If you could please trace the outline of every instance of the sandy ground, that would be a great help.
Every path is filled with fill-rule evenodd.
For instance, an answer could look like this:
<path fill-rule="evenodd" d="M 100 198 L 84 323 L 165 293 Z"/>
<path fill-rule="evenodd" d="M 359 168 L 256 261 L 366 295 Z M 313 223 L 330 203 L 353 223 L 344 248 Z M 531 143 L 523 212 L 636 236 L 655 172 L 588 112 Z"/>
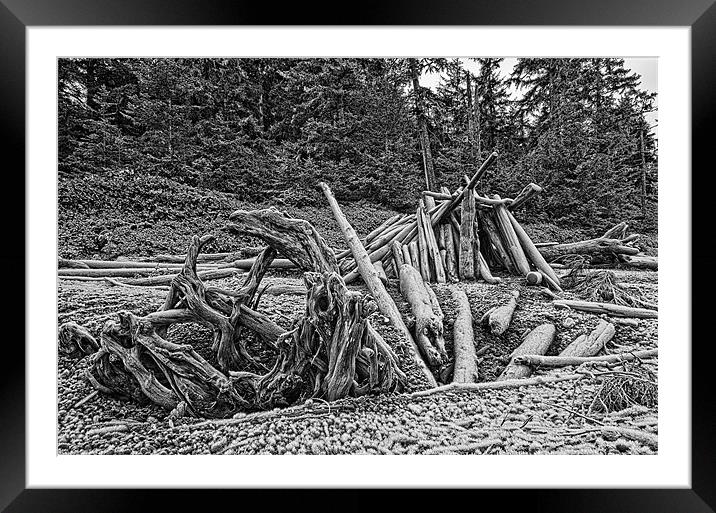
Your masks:
<path fill-rule="evenodd" d="M 393 328 L 377 313 L 372 324 L 395 349 L 411 379 L 407 393 L 342 400 L 329 405 L 319 399 L 291 409 L 242 415 L 238 418 L 214 421 L 187 418 L 170 421 L 167 412 L 153 405 L 143 406 L 99 394 L 79 407 L 75 405 L 94 390 L 83 376 L 90 359 L 72 360 L 60 355 L 58 362 L 58 453 L 63 454 L 365 454 L 501 453 L 620 454 L 656 454 L 657 408 L 635 407 L 608 415 L 588 410 L 599 384 L 595 379 L 546 383 L 503 390 L 445 391 L 420 398 L 409 394 L 421 387 L 411 371 L 405 348 Z M 451 285 L 466 290 L 472 309 L 479 360 L 479 381 L 492 381 L 498 376 L 526 332 L 545 322 L 555 323 L 558 335 L 547 354 L 556 354 L 579 335 L 592 330 L 599 321 L 599 316 L 555 308 L 539 289 L 525 287 L 521 279 L 507 278 L 497 287 L 480 282 Z M 61 281 L 58 287 L 58 322 L 76 321 L 98 336 L 104 322 L 118 310 L 128 310 L 142 316 L 159 308 L 167 290 L 117 287 L 98 282 Z M 605 348 L 610 353 L 657 347 L 657 320 L 640 320 L 638 327 L 616 325 L 616 336 Z M 493 336 L 476 323 L 489 308 L 505 301 L 513 287 L 520 289 L 520 299 L 510 329 L 500 337 Z M 304 311 L 302 295 L 265 296 L 258 309 L 288 330 L 292 319 Z M 202 355 L 211 359 L 209 330 L 193 325 L 174 326 L 168 335 L 174 340 L 192 343 Z M 657 302 L 657 274 L 651 272 L 615 271 L 624 286 L 639 287 L 650 301 Z M 447 285 L 434 286 L 445 315 L 445 335 L 449 353 L 452 357 L 452 327 L 455 316 Z M 298 275 L 270 276 L 266 281 L 294 285 L 302 284 Z M 388 287 L 402 313 L 408 315 L 408 308 L 400 296 L 394 280 Z M 545 377 L 573 373 L 575 368 L 571 367 L 537 374 Z M 211 282 L 222 287 L 238 286 L 240 277 Z"/>

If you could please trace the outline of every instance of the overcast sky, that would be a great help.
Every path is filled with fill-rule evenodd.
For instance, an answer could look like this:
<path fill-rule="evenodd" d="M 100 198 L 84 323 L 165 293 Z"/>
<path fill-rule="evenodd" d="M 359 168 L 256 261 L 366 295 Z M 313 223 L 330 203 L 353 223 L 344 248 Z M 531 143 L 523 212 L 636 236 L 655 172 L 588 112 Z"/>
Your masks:
<path fill-rule="evenodd" d="M 640 75 L 641 79 L 641 87 L 650 92 L 657 92 L 657 58 L 624 58 L 625 63 L 625 67 Z M 440 80 L 440 74 L 426 74 L 421 77 L 421 84 L 434 89 L 438 84 Z M 510 74 L 518 58 L 509 58 L 505 57 L 501 65 L 501 69 L 504 76 Z M 479 69 L 479 65 L 474 61 L 466 58 L 461 60 L 465 68 L 476 74 Z M 647 113 L 647 118 L 655 133 L 658 135 L 657 121 L 659 112 Z M 655 102 L 655 107 L 658 107 L 658 96 Z"/>

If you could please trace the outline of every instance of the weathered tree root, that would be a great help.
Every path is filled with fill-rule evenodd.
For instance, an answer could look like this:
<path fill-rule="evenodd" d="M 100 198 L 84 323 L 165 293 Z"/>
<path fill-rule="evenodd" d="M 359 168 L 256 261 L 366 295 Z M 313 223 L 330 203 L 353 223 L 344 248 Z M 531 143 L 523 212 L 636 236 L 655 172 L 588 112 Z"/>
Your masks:
<path fill-rule="evenodd" d="M 170 410 L 182 410 L 196 417 L 226 417 L 238 412 L 292 405 L 312 397 L 334 400 L 345 397 L 402 390 L 407 382 L 405 374 L 399 369 L 396 355 L 369 323 L 368 317 L 376 308 L 370 297 L 348 290 L 338 274 L 305 273 L 304 279 L 308 290 L 305 315 L 292 330 L 279 336 L 276 342 L 279 355 L 274 367 L 264 376 L 244 371 L 221 373 L 195 351 L 191 345 L 178 345 L 167 340 L 157 333 L 171 322 L 196 322 L 195 313 L 186 309 L 173 309 L 138 317 L 128 312 L 119 312 L 117 320 L 107 321 L 101 335 L 99 349 L 93 356 L 88 378 L 97 389 L 105 393 L 145 403 L 150 401 Z M 80 333 L 76 327 L 62 327 L 67 334 Z"/>

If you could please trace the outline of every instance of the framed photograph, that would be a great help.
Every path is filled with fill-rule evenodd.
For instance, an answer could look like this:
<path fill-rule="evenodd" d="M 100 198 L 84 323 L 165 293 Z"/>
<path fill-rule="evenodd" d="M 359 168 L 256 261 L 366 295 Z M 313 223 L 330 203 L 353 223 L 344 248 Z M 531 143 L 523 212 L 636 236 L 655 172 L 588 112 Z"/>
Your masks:
<path fill-rule="evenodd" d="M 714 451 L 708 342 L 691 321 L 708 319 L 708 299 L 692 293 L 692 269 L 708 269 L 711 250 L 691 245 L 708 240 L 710 184 L 691 185 L 712 141 L 716 7 L 703 0 L 668 6 L 639 1 L 601 3 L 551 1 L 530 5 L 393 6 L 356 14 L 350 25 L 329 15 L 218 2 L 128 3 L 69 1 L 46 3 L 1 0 L 3 154 L 15 154 L 24 170 L 25 208 L 7 202 L 8 241 L 26 240 L 24 252 L 7 245 L 8 278 L 24 282 L 25 298 L 7 294 L 8 312 L 24 304 L 25 348 L 9 343 L 2 378 L 3 405 L 0 507 L 10 511 L 125 511 L 152 499 L 164 507 L 193 509 L 219 494 L 233 501 L 265 489 L 295 489 L 277 500 L 292 508 L 307 489 L 349 489 L 334 501 L 369 502 L 374 489 L 410 489 L 412 499 L 442 503 L 453 490 L 429 498 L 415 489 L 463 489 L 469 502 L 489 496 L 523 510 L 536 503 L 551 511 L 714 511 Z M 16 221 L 18 210 L 26 213 L 24 238 Z"/>

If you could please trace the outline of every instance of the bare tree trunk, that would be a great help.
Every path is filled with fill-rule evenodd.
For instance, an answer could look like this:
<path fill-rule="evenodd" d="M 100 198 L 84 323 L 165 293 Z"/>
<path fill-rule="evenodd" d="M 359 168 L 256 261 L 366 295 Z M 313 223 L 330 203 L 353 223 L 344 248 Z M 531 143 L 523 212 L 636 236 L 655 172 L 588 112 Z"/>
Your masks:
<path fill-rule="evenodd" d="M 417 59 L 409 59 L 409 64 L 414 95 L 415 103 L 415 113 L 418 124 L 420 144 L 423 161 L 426 185 L 427 190 L 434 191 L 436 189 L 433 160 L 431 151 L 426 119 L 422 103 L 422 94 L 419 82 L 419 77 L 420 71 Z"/>

